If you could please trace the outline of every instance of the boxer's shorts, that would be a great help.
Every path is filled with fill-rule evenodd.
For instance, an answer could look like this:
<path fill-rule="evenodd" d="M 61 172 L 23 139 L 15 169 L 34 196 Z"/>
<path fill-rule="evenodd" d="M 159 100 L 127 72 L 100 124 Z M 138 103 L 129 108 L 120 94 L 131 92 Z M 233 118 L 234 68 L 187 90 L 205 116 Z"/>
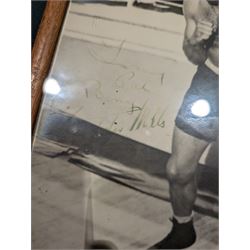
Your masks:
<path fill-rule="evenodd" d="M 219 85 L 219 76 L 210 69 L 205 65 L 203 64 L 197 67 L 197 71 L 194 76 L 190 87 L 186 93 L 183 101 L 176 118 L 175 123 L 178 128 L 182 130 L 186 133 L 195 137 L 209 142 L 217 140 L 219 129 L 218 127 L 219 123 Z M 210 110 L 208 114 L 202 117 L 196 115 L 192 113 L 192 107 L 200 100 L 205 100 L 209 104 Z"/>

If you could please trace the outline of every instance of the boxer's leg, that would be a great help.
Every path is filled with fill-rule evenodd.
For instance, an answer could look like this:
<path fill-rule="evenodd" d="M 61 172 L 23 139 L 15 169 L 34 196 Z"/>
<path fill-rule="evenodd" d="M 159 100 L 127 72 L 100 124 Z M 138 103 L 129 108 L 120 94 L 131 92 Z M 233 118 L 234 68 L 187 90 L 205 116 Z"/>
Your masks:
<path fill-rule="evenodd" d="M 173 209 L 174 215 L 179 217 L 186 216 L 190 216 L 192 212 L 193 207 L 196 196 L 197 187 L 196 186 L 196 169 L 200 158 L 202 154 L 206 148 L 208 146 L 209 142 L 199 139 L 195 137 L 184 132 L 177 127 L 175 127 L 173 136 L 172 149 L 172 154 L 168 162 L 166 167 L 167 173 L 167 177 L 169 181 L 170 185 L 170 196 L 171 202 Z"/>
<path fill-rule="evenodd" d="M 167 175 L 170 185 L 170 198 L 174 214 L 173 221 L 173 226 L 171 232 L 162 240 L 149 249 L 182 249 L 190 246 L 196 241 L 196 234 L 193 226 L 192 213 L 194 202 L 195 202 L 197 189 L 196 184 L 196 171 L 199 159 L 209 143 L 209 142 L 197 138 L 186 133 L 177 127 L 175 127 L 174 132 L 172 146 L 172 154 L 166 166 Z"/>

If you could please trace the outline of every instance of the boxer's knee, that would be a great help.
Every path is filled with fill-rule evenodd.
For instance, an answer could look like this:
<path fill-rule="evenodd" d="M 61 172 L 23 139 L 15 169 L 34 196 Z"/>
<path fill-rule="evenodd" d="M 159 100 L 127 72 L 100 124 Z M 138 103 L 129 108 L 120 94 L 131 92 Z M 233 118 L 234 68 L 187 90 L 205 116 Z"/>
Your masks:
<path fill-rule="evenodd" d="M 186 161 L 182 159 L 178 159 L 177 157 L 172 156 L 169 160 L 167 164 L 166 169 L 167 179 L 168 179 L 170 183 L 174 183 L 182 185 L 186 184 L 194 177 L 197 163 L 194 161 Z"/>

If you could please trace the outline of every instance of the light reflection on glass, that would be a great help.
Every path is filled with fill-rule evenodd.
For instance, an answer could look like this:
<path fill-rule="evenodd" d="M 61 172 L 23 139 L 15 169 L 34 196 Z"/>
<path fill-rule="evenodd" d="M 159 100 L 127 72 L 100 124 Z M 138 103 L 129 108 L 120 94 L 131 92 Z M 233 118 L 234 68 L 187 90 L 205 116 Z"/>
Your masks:
<path fill-rule="evenodd" d="M 43 91 L 46 93 L 53 95 L 56 95 L 60 93 L 61 89 L 61 88 L 57 80 L 53 78 L 48 78 L 45 82 L 43 87 Z"/>
<path fill-rule="evenodd" d="M 205 99 L 202 99 L 195 101 L 192 106 L 191 109 L 192 114 L 199 117 L 203 117 L 207 116 L 210 112 L 210 106 L 208 102 L 209 101 L 203 100 Z"/>

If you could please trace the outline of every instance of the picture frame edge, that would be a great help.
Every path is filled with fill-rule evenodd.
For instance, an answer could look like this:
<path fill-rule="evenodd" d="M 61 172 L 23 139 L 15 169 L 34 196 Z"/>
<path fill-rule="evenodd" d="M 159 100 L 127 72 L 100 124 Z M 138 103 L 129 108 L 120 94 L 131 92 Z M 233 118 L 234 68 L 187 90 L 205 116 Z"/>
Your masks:
<path fill-rule="evenodd" d="M 42 93 L 43 83 L 47 76 L 49 72 L 53 59 L 64 21 L 69 4 L 70 0 L 61 0 L 57 1 L 53 0 L 48 0 L 46 4 L 42 19 L 38 30 L 34 44 L 32 49 L 31 88 L 31 95 L 32 99 L 31 108 L 32 130 L 32 136 L 35 127 L 39 109 L 41 103 L 42 97 Z"/>

